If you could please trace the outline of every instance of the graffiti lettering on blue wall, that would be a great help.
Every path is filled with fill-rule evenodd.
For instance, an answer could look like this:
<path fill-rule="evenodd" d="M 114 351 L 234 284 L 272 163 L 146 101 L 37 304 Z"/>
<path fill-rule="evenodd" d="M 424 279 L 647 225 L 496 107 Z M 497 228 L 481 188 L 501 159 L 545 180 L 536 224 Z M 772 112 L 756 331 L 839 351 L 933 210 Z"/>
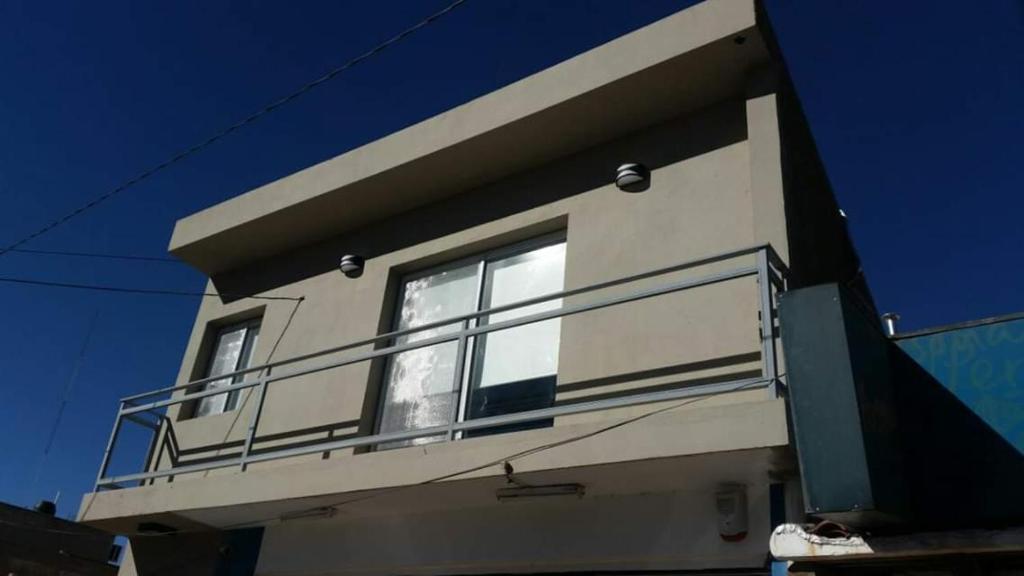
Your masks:
<path fill-rule="evenodd" d="M 1020 452 L 1024 454 L 1024 318 L 986 325 L 952 330 L 897 340 L 899 346 Z"/>

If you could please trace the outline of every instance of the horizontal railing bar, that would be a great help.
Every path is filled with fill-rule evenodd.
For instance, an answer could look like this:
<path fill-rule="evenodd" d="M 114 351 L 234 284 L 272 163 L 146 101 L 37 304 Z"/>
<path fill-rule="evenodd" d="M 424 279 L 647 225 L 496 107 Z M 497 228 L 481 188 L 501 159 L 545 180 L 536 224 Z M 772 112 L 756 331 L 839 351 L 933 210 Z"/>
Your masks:
<path fill-rule="evenodd" d="M 250 388 L 259 384 L 261 379 L 233 383 L 219 388 L 204 390 L 189 394 L 183 397 L 175 398 L 152 402 L 147 404 L 137 405 L 122 410 L 120 414 L 127 416 L 128 415 L 140 412 L 151 411 L 159 408 L 182 403 L 194 401 L 205 397 L 228 393 L 238 390 Z"/>
<path fill-rule="evenodd" d="M 125 418 L 131 421 L 155 431 L 158 430 L 159 426 L 148 421 L 140 417 L 136 416 L 132 414 L 124 414 Z"/>
<path fill-rule="evenodd" d="M 725 273 L 709 275 L 697 280 L 669 284 L 662 287 L 642 291 L 593 303 L 582 304 L 534 314 L 493 324 L 474 327 L 453 333 L 398 346 L 380 349 L 339 361 L 268 377 L 268 382 L 292 378 L 404 352 L 415 349 L 433 346 L 457 340 L 461 337 L 470 337 L 556 318 L 565 317 L 615 305 L 636 301 L 686 289 L 704 286 L 720 282 L 737 279 L 758 273 L 756 267 L 736 269 Z M 187 401 L 179 398 L 178 402 Z"/>
<path fill-rule="evenodd" d="M 304 369 L 264 377 L 268 383 L 337 368 L 378 358 L 455 341 L 462 337 L 470 337 L 556 318 L 563 317 L 688 289 L 736 279 L 756 274 L 758 269 L 754 266 L 749 266 L 644 290 L 591 303 L 585 303 L 476 327 L 400 345 L 375 350 L 348 358 Z M 121 414 L 128 414 L 191 401 L 204 397 L 225 393 L 258 385 L 262 379 L 245 381 L 217 388 L 124 409 Z"/>
<path fill-rule="evenodd" d="M 143 473 L 107 478 L 100 481 L 99 485 L 115 482 L 128 482 L 222 468 L 239 465 L 244 461 L 241 457 L 234 457 L 227 460 L 207 462 L 200 464 L 189 465 Z M 448 424 L 441 426 L 420 429 L 378 434 L 372 437 L 376 440 L 372 443 L 384 443 L 414 439 L 443 434 L 448 430 Z M 244 460 L 245 464 L 266 460 L 255 455 L 251 455 Z M 324 450 L 316 449 L 311 452 L 319 452 Z"/>
<path fill-rule="evenodd" d="M 411 328 L 380 334 L 371 338 L 254 367 L 126 397 L 117 415 L 156 431 L 158 426 L 135 414 L 146 412 L 164 420 L 167 415 L 157 412 L 160 408 L 291 378 L 508 329 L 722 282 L 765 273 L 770 284 L 783 292 L 789 269 L 770 245 L 761 245 L 723 253 L 634 275 L 558 292 L 457 316 Z M 349 448 L 382 444 L 547 419 L 563 416 L 771 385 L 771 373 L 765 373 L 763 377 L 722 383 L 699 385 L 599 400 L 572 402 L 543 409 L 458 422 L 427 428 L 386 433 L 240 456 L 142 473 L 97 479 L 97 488 L 119 488 L 124 483 L 230 467 L 252 463 Z M 318 366 L 236 382 L 225 386 L 140 405 L 136 400 L 198 387 L 207 384 L 374 344 L 440 327 L 451 326 L 476 318 L 482 318 L 546 302 L 610 288 L 762 251 L 758 265 L 740 267 L 688 280 L 679 281 L 600 300 L 558 308 L 494 323 L 465 328 L 459 331 L 369 351 Z"/>
<path fill-rule="evenodd" d="M 778 262 L 781 271 L 785 273 L 786 269 L 770 245 L 759 245 L 722 253 L 654 270 L 573 289 L 569 289 L 483 310 L 472 312 L 411 328 L 385 333 L 363 340 L 228 373 L 218 376 L 192 381 L 182 385 L 167 387 L 126 397 L 121 400 L 127 403 L 142 398 L 194 387 L 225 378 L 230 378 L 294 363 L 375 343 L 435 328 L 446 326 L 464 321 L 496 314 L 549 301 L 613 287 L 679 271 L 755 253 L 761 250 L 767 250 L 770 258 Z"/>
<path fill-rule="evenodd" d="M 241 458 L 235 457 L 227 460 L 208 462 L 165 469 L 149 472 L 110 477 L 101 479 L 97 482 L 97 486 L 102 486 L 123 483 L 133 482 L 150 479 L 204 471 L 235 466 L 241 464 Z"/>
<path fill-rule="evenodd" d="M 481 418 L 456 423 L 454 427 L 456 431 L 471 430 L 496 426 L 516 424 L 536 420 L 611 409 L 620 408 L 698 396 L 717 394 L 732 391 L 755 389 L 769 385 L 771 379 L 763 378 L 748 379 L 721 383 L 704 384 L 622 397 L 580 402 L 536 410 L 529 414 L 525 412 Z"/>
<path fill-rule="evenodd" d="M 766 378 L 753 378 L 728 382 L 683 387 L 676 389 L 582 402 L 512 414 L 487 417 L 456 423 L 453 429 L 464 431 L 598 411 L 728 392 L 754 389 L 767 386 L 772 382 Z M 281 459 L 309 454 L 409 440 L 425 437 L 444 435 L 449 429 L 449 424 L 413 430 L 385 433 L 251 455 L 245 459 L 245 464 Z M 208 462 L 148 472 L 100 479 L 98 486 L 156 478 L 235 466 L 242 464 L 242 458 L 235 457 L 225 460 Z"/>
<path fill-rule="evenodd" d="M 464 431 L 591 412 L 732 391 L 737 391 L 766 386 L 771 382 L 763 377 L 722 383 L 707 384 L 664 391 L 646 393 L 617 398 L 611 398 L 553 407 L 512 414 L 482 418 L 456 423 L 455 429 Z M 248 463 L 273 460 L 321 452 L 325 452 L 444 434 L 448 428 L 448 424 L 420 430 L 383 434 L 347 439 L 253 455 L 246 459 Z"/>
<path fill-rule="evenodd" d="M 169 419 L 166 414 L 157 411 L 156 409 L 151 408 L 147 411 L 154 416 L 157 417 L 162 420 L 169 420 Z"/>

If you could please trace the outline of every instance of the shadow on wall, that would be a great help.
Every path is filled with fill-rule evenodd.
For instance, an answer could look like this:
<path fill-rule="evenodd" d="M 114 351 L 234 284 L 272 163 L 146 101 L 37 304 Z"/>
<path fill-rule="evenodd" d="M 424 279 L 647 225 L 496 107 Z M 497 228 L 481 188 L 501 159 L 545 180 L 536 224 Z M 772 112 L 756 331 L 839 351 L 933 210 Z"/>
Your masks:
<path fill-rule="evenodd" d="M 754 352 L 727 356 L 689 363 L 656 368 L 568 383 L 559 385 L 556 391 L 560 394 L 584 391 L 589 392 L 585 396 L 569 399 L 556 399 L 556 406 L 601 400 L 709 384 L 738 381 L 762 376 L 762 369 L 737 370 L 738 366 L 762 360 L 760 352 Z M 623 384 L 631 384 L 675 375 L 672 381 L 604 392 L 600 390 Z M 719 368 L 733 368 L 726 373 L 710 376 L 682 378 L 684 374 Z"/>
<path fill-rule="evenodd" d="M 244 446 L 244 440 L 227 441 L 182 448 L 174 430 L 173 422 L 166 421 L 165 433 L 161 437 L 159 447 L 152 461 L 160 466 L 166 463 L 173 467 L 211 463 L 239 457 Z M 344 440 L 362 436 L 359 430 L 360 420 L 350 420 L 304 428 L 280 433 L 260 435 L 255 437 L 251 454 L 257 455 L 278 450 L 306 447 L 326 442 Z M 260 447 L 259 443 L 277 443 L 272 447 Z M 169 476 L 167 481 L 173 481 L 173 476 Z M 324 459 L 329 455 L 324 452 Z"/>
<path fill-rule="evenodd" d="M 135 571 L 140 576 L 249 576 L 254 575 L 263 534 L 263 528 L 248 528 L 236 530 L 180 533 L 158 536 L 140 536 L 130 538 L 131 556 Z"/>
<path fill-rule="evenodd" d="M 1024 315 L 1018 315 L 976 325 L 970 325 L 901 336 L 895 341 L 899 347 L 1022 454 L 1024 454 Z"/>
<path fill-rule="evenodd" d="M 903 421 L 904 450 L 919 516 L 926 522 L 942 526 L 977 525 L 993 522 L 1011 524 L 1024 522 L 1024 452 L 1021 426 L 1024 421 L 1024 388 L 1020 387 L 1015 367 L 1024 363 L 1024 326 L 1024 322 L 1016 327 L 992 327 L 973 329 L 958 334 L 949 333 L 930 341 L 932 354 L 920 356 L 926 360 L 939 360 L 930 364 L 931 372 L 918 363 L 907 349 L 915 352 L 914 342 L 903 341 L 891 346 L 893 369 L 897 377 L 897 396 Z M 942 361 L 951 350 L 971 349 L 971 354 L 951 362 Z M 956 376 L 974 373 L 974 377 L 958 380 Z M 941 343 L 953 344 L 955 348 L 942 350 Z M 1005 368 L 999 376 L 995 375 L 997 365 Z M 922 337 L 916 342 L 924 345 L 929 337 Z"/>
<path fill-rule="evenodd" d="M 624 161 L 636 161 L 654 169 L 709 152 L 744 140 L 746 136 L 744 101 L 737 100 L 713 106 L 697 114 L 690 114 L 569 156 L 529 171 L 522 172 L 430 205 L 412 210 L 326 241 L 272 257 L 239 270 L 216 275 L 213 280 L 219 292 L 234 294 L 253 294 L 289 284 L 336 269 L 343 254 L 360 254 L 367 260 L 598 188 L 613 182 L 615 168 Z M 465 247 L 468 254 L 483 247 Z M 448 254 L 453 258 L 460 254 Z"/>

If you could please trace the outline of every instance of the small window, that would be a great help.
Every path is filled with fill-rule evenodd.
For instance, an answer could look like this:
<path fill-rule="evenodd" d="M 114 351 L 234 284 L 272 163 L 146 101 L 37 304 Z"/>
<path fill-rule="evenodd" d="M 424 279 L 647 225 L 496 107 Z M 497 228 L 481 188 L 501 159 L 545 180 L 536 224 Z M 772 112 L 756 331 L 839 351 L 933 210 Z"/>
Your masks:
<path fill-rule="evenodd" d="M 453 415 L 460 421 L 549 407 L 554 401 L 561 319 L 556 318 L 468 338 L 462 382 L 455 382 L 458 342 L 450 342 L 400 353 L 389 358 L 377 431 L 384 433 L 445 425 Z M 395 329 L 404 330 L 448 318 L 558 292 L 564 288 L 565 234 L 557 234 L 497 250 L 402 278 Z M 559 308 L 562 302 L 558 299 L 399 337 L 393 343 L 399 345 L 465 329 Z M 473 431 L 470 436 L 552 425 L 550 421 Z M 379 449 L 435 441 L 442 438 L 422 438 L 411 441 L 379 445 Z"/>
<path fill-rule="evenodd" d="M 260 332 L 260 320 L 253 320 L 223 327 L 217 331 L 214 343 L 208 360 L 204 378 L 210 378 L 248 368 Z M 240 391 L 236 390 L 227 393 L 203 397 L 197 403 L 194 416 L 199 417 L 227 412 L 237 408 Z M 211 381 L 204 386 L 203 390 L 218 389 L 241 381 L 246 377 L 239 375 L 232 377 Z"/>

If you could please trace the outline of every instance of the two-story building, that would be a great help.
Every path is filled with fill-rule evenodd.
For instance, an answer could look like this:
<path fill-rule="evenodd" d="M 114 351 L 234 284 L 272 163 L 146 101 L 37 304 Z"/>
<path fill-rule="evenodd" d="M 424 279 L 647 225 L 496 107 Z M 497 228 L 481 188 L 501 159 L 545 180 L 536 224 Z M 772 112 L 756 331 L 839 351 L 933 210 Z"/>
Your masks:
<path fill-rule="evenodd" d="M 84 497 L 79 520 L 131 538 L 124 574 L 456 574 L 685 571 L 764 573 L 769 567 L 768 539 L 774 525 L 803 520 L 799 474 L 790 430 L 776 310 L 777 297 L 787 289 L 835 281 L 854 288 L 870 303 L 844 224 L 765 16 L 754 0 L 708 0 L 527 78 L 376 141 L 182 219 L 175 227 L 169 251 L 209 277 L 209 289 L 223 296 L 202 301 L 176 383 L 123 399 L 94 492 Z M 153 433 L 149 451 L 131 471 L 112 464 L 128 428 Z"/>

